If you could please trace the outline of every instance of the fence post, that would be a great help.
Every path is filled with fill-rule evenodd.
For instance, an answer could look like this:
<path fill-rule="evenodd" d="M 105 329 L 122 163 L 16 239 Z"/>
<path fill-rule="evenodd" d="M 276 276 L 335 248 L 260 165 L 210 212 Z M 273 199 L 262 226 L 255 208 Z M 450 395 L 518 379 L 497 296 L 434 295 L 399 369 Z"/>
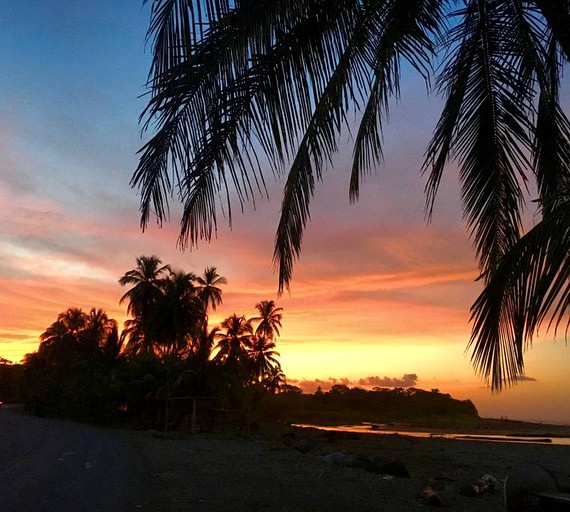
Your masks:
<path fill-rule="evenodd" d="M 191 432 L 194 433 L 196 432 L 197 410 L 197 406 L 196 399 L 194 396 L 192 399 L 192 407 L 191 428 Z"/>
<path fill-rule="evenodd" d="M 164 432 L 167 432 L 168 428 L 168 399 L 165 399 L 165 417 Z"/>

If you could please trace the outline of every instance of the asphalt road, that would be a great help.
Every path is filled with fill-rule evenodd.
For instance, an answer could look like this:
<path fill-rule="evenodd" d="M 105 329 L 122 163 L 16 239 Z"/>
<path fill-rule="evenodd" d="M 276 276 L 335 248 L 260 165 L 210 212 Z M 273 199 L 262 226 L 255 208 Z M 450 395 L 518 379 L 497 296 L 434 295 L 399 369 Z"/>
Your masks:
<path fill-rule="evenodd" d="M 0 512 L 128 511 L 133 510 L 151 510 L 148 505 L 152 489 L 151 480 L 152 469 L 147 462 L 142 437 L 132 433 L 91 427 L 63 421 L 27 416 L 8 406 L 0 408 Z"/>

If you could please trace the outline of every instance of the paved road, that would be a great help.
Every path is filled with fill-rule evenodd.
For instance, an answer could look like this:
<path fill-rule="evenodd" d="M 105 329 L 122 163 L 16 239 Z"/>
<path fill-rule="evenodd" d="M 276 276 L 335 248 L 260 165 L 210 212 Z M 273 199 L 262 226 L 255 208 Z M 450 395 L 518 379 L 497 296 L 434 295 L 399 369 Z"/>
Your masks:
<path fill-rule="evenodd" d="M 142 437 L 133 433 L 95 428 L 63 421 L 27 416 L 5 406 L 0 411 L 0 512 L 128 511 L 133 510 L 151 510 L 148 506 L 148 497 L 151 490 L 151 469 L 147 463 Z"/>

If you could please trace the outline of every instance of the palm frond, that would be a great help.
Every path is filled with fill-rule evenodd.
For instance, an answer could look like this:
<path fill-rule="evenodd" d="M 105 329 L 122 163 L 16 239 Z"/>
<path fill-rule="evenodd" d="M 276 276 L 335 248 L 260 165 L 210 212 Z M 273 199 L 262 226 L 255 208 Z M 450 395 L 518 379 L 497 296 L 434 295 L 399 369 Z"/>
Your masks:
<path fill-rule="evenodd" d="M 483 377 L 490 380 L 491 388 L 498 392 L 505 386 L 517 382 L 524 373 L 523 355 L 540 325 L 547 320 L 549 326 L 557 328 L 565 322 L 569 327 L 570 295 L 570 197 L 566 196 L 558 206 L 520 240 L 502 260 L 472 307 L 473 330 L 468 348 L 473 348 L 472 360 L 477 372 Z"/>
<path fill-rule="evenodd" d="M 555 1 L 549 0 L 533 0 L 534 3 L 546 21 L 552 32 L 555 40 L 561 47 L 566 60 L 570 60 L 570 31 L 568 27 L 570 27 L 570 0 L 559 0 Z"/>
<path fill-rule="evenodd" d="M 357 34 L 361 37 L 367 37 L 373 75 L 373 81 L 360 123 L 354 146 L 353 161 L 349 191 L 351 201 L 358 200 L 360 179 L 382 160 L 382 122 L 388 115 L 389 98 L 399 98 L 400 62 L 403 58 L 408 62 L 428 80 L 430 72 L 430 63 L 435 50 L 433 41 L 440 36 L 442 20 L 442 2 L 420 1 L 405 1 L 385 2 L 385 8 L 366 13 L 363 23 L 367 30 L 358 29 Z"/>
<path fill-rule="evenodd" d="M 475 0 L 469 2 L 465 10 L 459 11 L 463 21 L 450 30 L 448 62 L 440 77 L 439 86 L 448 93 L 448 100 L 427 152 L 426 166 L 433 169 L 427 186 L 428 200 L 433 202 L 443 167 L 451 156 L 459 160 L 464 210 L 483 270 L 494 268 L 500 259 L 518 240 L 521 227 L 520 213 L 523 199 L 521 183 L 526 183 L 525 169 L 531 168 L 528 158 L 532 148 L 530 135 L 533 130 L 531 122 L 533 91 L 528 82 L 518 72 L 525 54 L 520 42 L 518 19 L 510 3 Z M 434 206 L 428 202 L 428 212 Z"/>
<path fill-rule="evenodd" d="M 367 3 L 357 10 L 350 36 L 336 59 L 336 65 L 327 79 L 310 118 L 290 169 L 283 196 L 280 221 L 277 230 L 273 263 L 278 269 L 280 294 L 290 284 L 294 262 L 299 257 L 304 230 L 309 219 L 309 207 L 315 186 L 332 154 L 337 151 L 337 140 L 342 127 L 346 124 L 346 113 L 351 104 L 356 105 L 364 98 L 369 98 L 355 143 L 354 161 L 349 192 L 351 199 L 357 199 L 360 176 L 368 171 L 373 162 L 377 162 L 381 157 L 381 119 L 389 96 L 397 93 L 398 59 L 402 53 L 418 68 L 422 68 L 432 50 L 427 33 L 436 28 L 435 16 L 431 17 L 439 2 L 419 1 L 412 6 L 407 2 L 397 0 L 392 2 L 379 1 Z"/>
<path fill-rule="evenodd" d="M 556 202 L 564 192 L 570 190 L 570 123 L 559 102 L 559 91 L 560 67 L 556 45 L 552 40 L 549 47 L 544 76 L 544 82 L 539 99 L 534 144 L 534 168 L 537 178 L 540 200 L 545 215 L 557 206 Z"/>
<path fill-rule="evenodd" d="M 279 270 L 279 293 L 288 288 L 310 214 L 310 206 L 316 185 L 331 164 L 342 130 L 351 131 L 350 112 L 361 116 L 354 142 L 348 199 L 357 200 L 363 177 L 382 161 L 382 135 L 391 98 L 399 99 L 401 66 L 413 67 L 429 81 L 432 55 L 444 55 L 436 84 L 447 100 L 426 152 L 423 171 L 429 173 L 426 185 L 426 214 L 430 218 L 445 166 L 451 161 L 458 162 L 464 212 L 487 289 L 474 307 L 474 363 L 479 372 L 491 378 L 493 390 L 517 379 L 523 370 L 523 353 L 530 336 L 550 311 L 558 326 L 567 310 L 565 261 L 546 227 L 561 215 L 570 186 L 570 123 L 559 101 L 559 83 L 564 65 L 570 60 L 570 0 L 243 0 L 153 0 L 148 39 L 153 45 L 153 61 L 148 80 L 150 102 L 141 117 L 144 130 L 154 129 L 154 136 L 141 148 L 139 164 L 130 182 L 141 194 L 141 224 L 144 229 L 154 214 L 159 224 L 169 217 L 169 204 L 175 198 L 183 204 L 179 243 L 183 247 L 211 238 L 216 230 L 220 210 L 232 225 L 232 202 L 243 204 L 267 193 L 265 168 L 279 175 L 289 166 L 275 241 L 274 264 Z M 521 238 L 523 199 L 529 171 L 535 174 L 543 220 L 534 232 Z M 530 267 L 516 278 L 507 276 L 513 250 Z M 141 275 L 123 275 L 124 284 L 136 284 Z"/>

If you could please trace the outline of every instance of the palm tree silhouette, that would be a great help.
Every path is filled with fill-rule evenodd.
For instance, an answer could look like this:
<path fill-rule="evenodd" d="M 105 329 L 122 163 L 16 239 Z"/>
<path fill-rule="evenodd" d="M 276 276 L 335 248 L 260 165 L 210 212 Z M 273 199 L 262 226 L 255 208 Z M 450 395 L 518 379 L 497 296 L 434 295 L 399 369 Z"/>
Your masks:
<path fill-rule="evenodd" d="M 80 344 L 80 333 L 84 331 L 88 325 L 88 316 L 79 308 L 72 307 L 59 314 L 57 320 L 48 327 L 40 336 L 40 342 L 39 351 L 41 354 L 51 349 L 57 349 L 61 348 L 71 352 L 77 349 Z"/>
<path fill-rule="evenodd" d="M 119 331 L 117 322 L 113 320 L 114 323 L 111 328 L 101 346 L 101 350 L 105 358 L 110 361 L 114 361 L 118 359 L 121 354 L 122 350 L 125 340 L 125 334 L 123 333 L 119 334 Z"/>
<path fill-rule="evenodd" d="M 286 377 L 282 370 L 280 365 L 278 364 L 271 367 L 262 380 L 262 384 L 265 389 L 270 393 L 274 394 L 279 391 L 287 388 L 287 384 Z"/>
<path fill-rule="evenodd" d="M 220 206 L 232 221 L 230 193 L 235 191 L 240 204 L 265 191 L 263 161 L 278 173 L 288 166 L 274 253 L 281 292 L 290 285 L 294 263 L 299 256 L 316 183 L 321 180 L 346 129 L 355 134 L 348 190 L 351 201 L 358 199 L 362 178 L 383 160 L 382 136 L 390 102 L 399 99 L 402 69 L 410 68 L 426 79 L 426 86 L 446 97 L 442 112 L 427 148 L 423 169 L 428 175 L 426 187 L 426 214 L 430 216 L 445 166 L 457 162 L 464 214 L 478 258 L 483 282 L 488 286 L 504 258 L 518 243 L 522 230 L 521 218 L 528 181 L 534 177 L 543 211 L 569 177 L 570 123 L 560 103 L 559 82 L 570 55 L 570 1 L 562 0 L 497 1 L 493 0 L 381 0 L 370 2 L 361 0 L 270 2 L 234 2 L 227 0 L 154 0 L 148 35 L 154 46 L 149 81 L 150 99 L 143 113 L 144 127 L 157 130 L 143 148 L 131 183 L 140 189 L 142 227 L 147 225 L 153 213 L 161 223 L 169 214 L 168 201 L 176 187 L 183 204 L 179 243 L 183 246 L 212 238 Z M 507 358 L 492 366 L 492 387 L 513 382 L 521 370 L 518 360 Z M 569 302 L 570 289 L 564 286 L 550 305 L 555 309 Z M 485 359 L 481 342 L 474 345 L 475 362 Z M 501 325 L 518 329 L 506 316 Z M 356 129 L 350 125 L 355 116 L 360 120 Z M 525 324 L 536 329 L 534 320 Z M 475 321 L 474 336 L 480 332 Z"/>
<path fill-rule="evenodd" d="M 156 325 L 153 325 L 153 316 L 156 311 L 157 304 L 162 300 L 163 294 L 160 287 L 166 273 L 171 271 L 170 265 L 162 265 L 160 258 L 153 256 L 141 256 L 136 259 L 137 267 L 125 273 L 119 280 L 120 286 L 133 285 L 121 298 L 119 304 L 128 300 L 127 312 L 135 318 L 125 323 L 127 333 L 129 337 L 129 344 L 134 352 L 153 352 L 156 341 Z"/>
<path fill-rule="evenodd" d="M 133 285 L 120 299 L 120 304 L 128 300 L 127 312 L 135 316 L 144 316 L 144 311 L 154 302 L 160 297 L 161 293 L 159 288 L 159 284 L 164 275 L 171 270 L 169 265 L 165 265 L 161 266 L 162 262 L 159 258 L 154 256 L 142 256 L 136 259 L 137 264 L 136 268 L 125 273 L 119 280 L 120 286 Z"/>
<path fill-rule="evenodd" d="M 221 327 L 224 331 L 218 333 L 217 337 L 218 341 L 217 346 L 219 350 L 215 357 L 216 360 L 229 365 L 235 365 L 244 362 L 247 358 L 247 350 L 252 348 L 253 328 L 251 322 L 243 316 L 239 316 L 232 314 L 221 323 Z"/>
<path fill-rule="evenodd" d="M 248 352 L 251 363 L 251 374 L 253 382 L 262 382 L 267 379 L 274 379 L 275 372 L 281 369 L 280 362 L 275 358 L 281 355 L 275 350 L 276 346 L 275 342 L 270 339 L 263 336 L 256 336 L 253 341 L 251 348 Z"/>
<path fill-rule="evenodd" d="M 203 326 L 201 326 L 193 334 L 191 355 L 198 368 L 201 369 L 205 368 L 211 356 L 212 352 L 220 333 L 218 327 L 215 327 L 210 330 Z"/>
<path fill-rule="evenodd" d="M 282 313 L 283 309 L 280 307 L 276 307 L 273 300 L 265 300 L 254 305 L 260 315 L 249 319 L 253 322 L 259 322 L 255 330 L 255 336 L 266 338 L 268 340 L 273 340 L 275 336 L 279 336 L 281 327 Z"/>
<path fill-rule="evenodd" d="M 111 346 L 114 344 L 113 351 L 118 355 L 120 348 L 119 340 L 115 341 L 114 336 L 118 336 L 117 322 L 109 317 L 104 310 L 92 308 L 88 314 L 80 308 L 73 307 L 59 314 L 57 320 L 48 327 L 40 336 L 39 354 L 57 358 L 62 357 L 67 360 L 75 354 L 83 354 L 88 357 L 111 350 Z"/>
<path fill-rule="evenodd" d="M 114 345 L 112 350 L 116 351 L 119 346 L 118 326 L 116 320 L 109 318 L 106 312 L 100 308 L 98 309 L 92 308 L 86 318 L 86 331 L 88 331 L 94 347 L 102 348 L 109 342 L 109 346 L 108 350 L 111 350 L 111 346 Z M 118 339 L 109 341 L 109 338 L 114 336 Z"/>
<path fill-rule="evenodd" d="M 192 335 L 202 323 L 205 315 L 204 305 L 199 294 L 199 289 L 196 285 L 197 277 L 192 272 L 172 271 L 169 276 L 160 282 L 163 295 L 157 305 L 156 318 L 157 329 L 159 333 L 157 342 L 165 353 L 172 354 L 180 353 L 189 348 Z"/>
<path fill-rule="evenodd" d="M 215 266 L 205 267 L 203 276 L 197 276 L 196 280 L 200 288 L 199 294 L 204 303 L 204 308 L 206 312 L 209 306 L 214 310 L 222 303 L 222 291 L 219 286 L 227 283 L 227 279 L 224 277 L 219 275 Z"/>

